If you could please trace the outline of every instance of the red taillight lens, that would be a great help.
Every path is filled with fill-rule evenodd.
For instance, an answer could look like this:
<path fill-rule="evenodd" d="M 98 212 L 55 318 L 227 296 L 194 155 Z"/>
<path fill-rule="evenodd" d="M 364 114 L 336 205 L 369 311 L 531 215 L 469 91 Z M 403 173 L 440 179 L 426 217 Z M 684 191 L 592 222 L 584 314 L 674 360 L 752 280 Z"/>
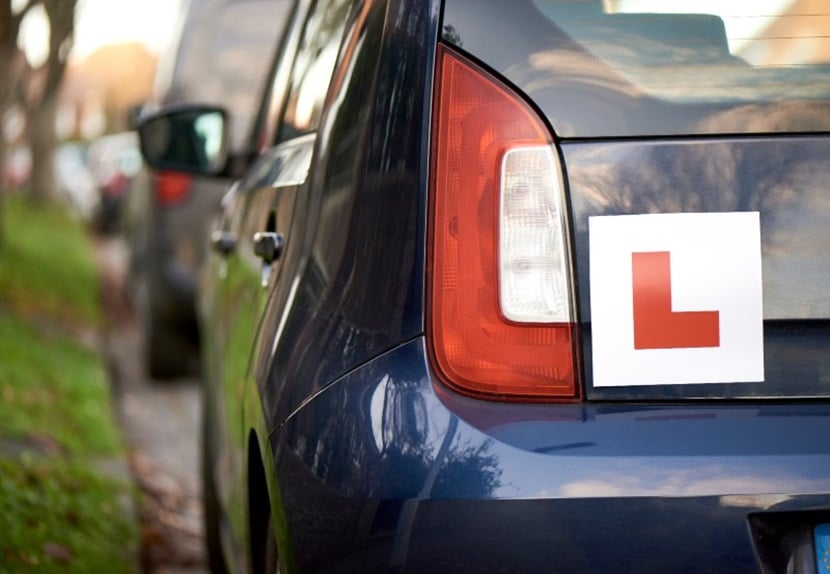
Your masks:
<path fill-rule="evenodd" d="M 561 179 L 550 132 L 532 109 L 508 87 L 478 67 L 445 48 L 439 46 L 431 173 L 431 270 L 428 333 L 434 366 L 445 383 L 462 392 L 485 397 L 519 400 L 576 400 L 579 395 L 567 228 Z"/>
<path fill-rule="evenodd" d="M 155 179 L 155 194 L 157 203 L 163 207 L 171 207 L 184 201 L 189 193 L 192 182 L 192 176 L 183 173 L 170 171 L 161 171 L 156 174 Z"/>

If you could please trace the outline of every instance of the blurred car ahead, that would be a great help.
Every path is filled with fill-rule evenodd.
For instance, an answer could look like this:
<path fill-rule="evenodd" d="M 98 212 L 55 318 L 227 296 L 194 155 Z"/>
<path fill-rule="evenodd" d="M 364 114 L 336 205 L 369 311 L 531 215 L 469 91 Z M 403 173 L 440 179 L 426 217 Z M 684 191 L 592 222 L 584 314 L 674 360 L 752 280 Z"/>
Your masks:
<path fill-rule="evenodd" d="M 297 2 L 254 136 L 260 153 L 224 200 L 200 299 L 205 341 L 204 492 L 213 570 L 241 572 L 714 572 L 823 573 L 830 527 L 830 204 L 830 53 L 827 9 L 815 3 L 727 3 L 669 2 L 577 0 L 319 0 Z M 141 126 L 143 152 L 153 166 L 208 174 L 227 170 L 222 126 L 231 125 L 232 113 L 219 108 L 193 106 L 162 111 Z M 204 143 L 198 161 L 176 153 L 172 128 L 178 136 Z"/>
<path fill-rule="evenodd" d="M 155 378 L 167 378 L 190 374 L 199 369 L 199 338 L 195 307 L 198 274 L 204 259 L 211 222 L 218 212 L 220 200 L 230 184 L 231 178 L 209 179 L 163 170 L 152 172 L 143 170 L 135 183 L 128 207 L 127 236 L 130 249 L 131 284 L 135 293 L 144 337 L 144 360 L 148 373 Z M 251 59 L 250 54 L 267 54 L 278 38 L 287 16 L 288 1 L 244 0 L 192 0 L 184 13 L 178 40 L 164 56 L 156 79 L 155 98 L 145 109 L 187 101 L 222 104 L 234 113 L 230 136 L 230 149 L 233 156 L 246 157 L 251 153 L 247 139 L 270 61 L 269 56 Z"/>
<path fill-rule="evenodd" d="M 123 212 L 133 180 L 141 169 L 141 156 L 139 151 L 137 134 L 131 131 L 102 136 L 93 141 L 89 146 L 87 153 L 87 164 L 94 178 L 99 195 L 94 217 L 95 227 L 102 232 L 111 233 L 119 229 L 122 223 Z"/>
<path fill-rule="evenodd" d="M 15 189 L 20 188 L 28 184 L 31 174 L 32 163 L 31 152 L 29 148 L 25 146 L 16 146 L 7 150 L 5 160 L 2 171 L 0 175 L 4 187 L 8 189 Z"/>
<path fill-rule="evenodd" d="M 54 163 L 55 179 L 60 195 L 74 213 L 84 221 L 91 222 L 98 200 L 98 190 L 95 179 L 86 163 L 87 145 L 79 142 L 68 142 L 59 145 L 55 152 Z"/>

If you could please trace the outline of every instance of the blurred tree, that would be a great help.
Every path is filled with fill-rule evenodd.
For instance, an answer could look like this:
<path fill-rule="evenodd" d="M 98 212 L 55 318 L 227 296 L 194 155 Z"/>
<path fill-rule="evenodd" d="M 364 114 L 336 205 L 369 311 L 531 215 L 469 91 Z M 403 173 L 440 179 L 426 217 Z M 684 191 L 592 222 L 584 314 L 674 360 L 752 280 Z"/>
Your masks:
<path fill-rule="evenodd" d="M 23 55 L 17 43 L 21 22 L 30 9 L 40 0 L 30 0 L 20 9 L 13 9 L 14 0 L 0 0 L 0 245 L 2 245 L 3 235 L 2 201 L 5 193 L 5 180 L 2 175 L 6 161 L 7 142 L 4 126 L 6 114 L 14 102 L 22 81 L 23 72 L 25 68 Z"/>
<path fill-rule="evenodd" d="M 44 203 L 52 200 L 56 195 L 56 184 L 54 179 L 53 158 L 56 142 L 56 122 L 59 88 L 64 77 L 69 54 L 73 45 L 75 11 L 77 0 L 39 0 L 45 10 L 49 26 L 49 48 L 46 63 L 35 73 L 40 76 L 37 85 L 31 86 L 26 95 L 26 109 L 32 155 L 31 199 L 35 201 Z"/>

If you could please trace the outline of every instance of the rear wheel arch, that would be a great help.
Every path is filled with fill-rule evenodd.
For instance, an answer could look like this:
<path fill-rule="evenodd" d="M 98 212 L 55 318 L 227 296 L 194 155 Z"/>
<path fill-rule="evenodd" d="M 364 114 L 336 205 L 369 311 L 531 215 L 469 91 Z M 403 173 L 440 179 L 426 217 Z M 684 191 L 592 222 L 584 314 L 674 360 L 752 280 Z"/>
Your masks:
<path fill-rule="evenodd" d="M 261 443 L 257 432 L 253 429 L 249 432 L 248 449 L 248 507 L 249 551 L 251 570 L 254 574 L 264 573 L 273 574 L 284 571 L 285 561 L 277 542 L 280 532 L 284 532 L 281 509 L 279 505 L 279 496 L 274 481 L 269 481 L 269 477 L 273 477 L 273 466 L 267 438 Z"/>
<path fill-rule="evenodd" d="M 256 432 L 252 429 L 249 434 L 248 449 L 248 509 L 249 551 L 251 570 L 254 574 L 265 573 L 267 566 L 266 562 L 269 544 L 268 535 L 273 536 L 271 532 L 271 506 L 261 448 Z"/>

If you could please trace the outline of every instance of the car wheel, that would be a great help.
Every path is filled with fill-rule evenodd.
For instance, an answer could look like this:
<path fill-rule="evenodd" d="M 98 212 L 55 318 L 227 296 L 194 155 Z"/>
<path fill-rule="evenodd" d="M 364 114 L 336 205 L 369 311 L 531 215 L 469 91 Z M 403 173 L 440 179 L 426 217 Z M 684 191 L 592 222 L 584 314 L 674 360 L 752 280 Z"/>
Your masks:
<path fill-rule="evenodd" d="M 145 361 L 149 375 L 155 379 L 164 379 L 187 375 L 189 371 L 187 359 L 191 354 L 191 350 L 181 343 L 178 337 L 174 335 L 152 311 L 148 311 L 144 324 L 144 343 Z"/>
<path fill-rule="evenodd" d="M 222 550 L 220 531 L 220 515 L 218 498 L 210 461 L 210 450 L 208 442 L 208 436 L 207 405 L 205 404 L 203 410 L 201 445 L 202 498 L 204 515 L 204 529 L 206 553 L 210 572 L 214 574 L 226 574 L 227 570 Z"/>
<path fill-rule="evenodd" d="M 153 281 L 149 273 L 145 271 L 135 278 L 133 294 L 137 313 L 140 320 L 141 334 L 141 349 L 143 364 L 148 375 L 154 379 L 165 379 L 193 375 L 199 372 L 197 345 L 188 334 L 182 333 L 163 319 L 154 303 L 156 299 L 153 293 Z"/>
<path fill-rule="evenodd" d="M 257 574 L 275 574 L 283 572 L 276 540 L 276 527 L 273 517 L 264 470 L 255 438 L 249 444 L 250 451 L 249 468 L 249 543 L 252 573 Z"/>

